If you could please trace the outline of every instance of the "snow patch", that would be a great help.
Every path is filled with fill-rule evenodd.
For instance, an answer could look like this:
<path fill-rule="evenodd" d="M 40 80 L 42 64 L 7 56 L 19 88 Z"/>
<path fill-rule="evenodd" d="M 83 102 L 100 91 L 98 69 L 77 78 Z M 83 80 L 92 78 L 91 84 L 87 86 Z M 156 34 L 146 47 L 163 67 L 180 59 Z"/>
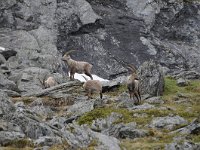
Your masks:
<path fill-rule="evenodd" d="M 81 82 L 85 82 L 85 80 L 84 77 L 88 79 L 88 80 L 91 80 L 90 77 L 87 76 L 85 74 L 78 74 L 78 73 L 75 73 L 74 78 L 79 80 L 79 81 L 81 81 Z M 104 79 L 96 75 L 92 74 L 93 80 L 99 80 L 99 81 L 109 81 L 110 80 Z M 85 76 L 83 77 L 83 76 Z"/>
<path fill-rule="evenodd" d="M 0 50 L 5 51 L 5 48 L 0 46 Z"/>

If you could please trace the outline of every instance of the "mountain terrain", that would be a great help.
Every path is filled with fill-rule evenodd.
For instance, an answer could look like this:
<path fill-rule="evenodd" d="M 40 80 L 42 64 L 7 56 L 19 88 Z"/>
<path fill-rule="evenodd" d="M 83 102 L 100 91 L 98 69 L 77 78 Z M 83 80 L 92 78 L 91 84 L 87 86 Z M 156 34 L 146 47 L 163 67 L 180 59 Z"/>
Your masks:
<path fill-rule="evenodd" d="M 0 139 L 0 149 L 7 150 L 44 150 L 87 149 L 108 150 L 161 149 L 171 150 L 182 149 L 200 149 L 200 40 L 200 0 L 194 0 L 62 0 L 0 0 L 0 7 Z M 86 61 L 92 64 L 92 74 L 110 80 L 102 82 L 103 88 L 103 96 L 101 100 L 98 94 L 94 94 L 92 98 L 88 100 L 82 87 L 83 83 L 77 80 L 70 80 L 68 74 L 69 68 L 62 60 L 63 55 L 70 50 L 77 50 L 69 54 L 75 60 Z M 130 98 L 126 84 L 126 78 L 132 72 L 127 68 L 129 64 L 135 65 L 139 79 L 142 98 L 142 103 L 136 106 Z M 49 77 L 53 77 L 57 85 L 50 87 L 44 87 L 44 81 Z"/>

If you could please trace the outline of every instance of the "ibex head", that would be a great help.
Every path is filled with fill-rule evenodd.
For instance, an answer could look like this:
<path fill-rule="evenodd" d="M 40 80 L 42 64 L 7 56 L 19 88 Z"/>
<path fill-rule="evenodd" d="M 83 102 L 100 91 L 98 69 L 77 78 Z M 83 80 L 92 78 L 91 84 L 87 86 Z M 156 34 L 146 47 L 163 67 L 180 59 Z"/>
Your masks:
<path fill-rule="evenodd" d="M 69 54 L 72 52 L 77 51 L 75 50 L 71 50 L 67 52 L 66 52 L 62 58 L 60 58 L 64 61 L 67 61 L 72 58 L 70 56 Z"/>

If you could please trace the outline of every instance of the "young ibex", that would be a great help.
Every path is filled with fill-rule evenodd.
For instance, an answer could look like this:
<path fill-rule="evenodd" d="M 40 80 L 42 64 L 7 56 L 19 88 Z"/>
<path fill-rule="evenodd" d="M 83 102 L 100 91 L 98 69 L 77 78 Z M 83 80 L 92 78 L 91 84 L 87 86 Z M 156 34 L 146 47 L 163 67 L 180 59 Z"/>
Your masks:
<path fill-rule="evenodd" d="M 47 80 L 44 81 L 45 88 L 48 88 L 54 86 L 58 84 L 54 78 L 55 77 L 48 77 Z"/>
<path fill-rule="evenodd" d="M 51 76 L 49 77 L 45 80 L 46 76 L 45 76 L 43 81 L 42 82 L 39 78 L 40 83 L 42 84 L 43 88 L 49 88 L 54 86 L 58 84 L 54 78 L 54 77 Z"/>
<path fill-rule="evenodd" d="M 137 99 L 137 103 L 136 101 L 135 104 L 140 104 L 141 102 L 140 88 L 139 85 L 140 87 L 139 83 L 140 85 L 139 79 L 137 75 L 135 67 L 131 65 L 130 64 L 128 68 L 132 71 L 132 73 L 129 77 L 128 75 L 127 82 L 127 87 L 130 95 L 130 99 L 133 99 L 134 101 L 134 95 Z"/>
<path fill-rule="evenodd" d="M 66 52 L 64 56 L 63 55 L 62 59 L 68 66 L 70 73 L 70 80 L 73 80 L 74 78 L 74 74 L 77 73 L 83 73 L 90 77 L 91 79 L 92 81 L 93 79 L 93 78 L 91 74 L 91 70 L 93 65 L 90 64 L 90 63 L 82 61 L 76 61 L 71 58 L 69 54 L 70 53 L 73 51 L 74 51 L 76 50 L 71 50 L 67 52 Z"/>
<path fill-rule="evenodd" d="M 95 92 L 99 93 L 100 95 L 101 100 L 102 98 L 102 85 L 100 81 L 98 80 L 88 80 L 83 76 L 84 77 L 86 81 L 83 85 L 84 90 L 86 91 L 86 95 L 88 96 L 88 99 L 92 98 L 92 94 Z"/>

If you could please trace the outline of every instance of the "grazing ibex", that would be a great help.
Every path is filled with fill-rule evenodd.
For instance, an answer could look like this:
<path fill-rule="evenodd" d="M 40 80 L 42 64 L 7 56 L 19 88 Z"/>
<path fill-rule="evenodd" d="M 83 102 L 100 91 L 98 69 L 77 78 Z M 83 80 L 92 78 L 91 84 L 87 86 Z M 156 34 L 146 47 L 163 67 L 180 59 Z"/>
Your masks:
<path fill-rule="evenodd" d="M 130 99 L 133 99 L 134 101 L 134 95 L 137 99 L 137 103 L 136 101 L 135 104 L 140 104 L 141 102 L 140 88 L 139 85 L 140 87 L 139 83 L 140 85 L 139 79 L 137 75 L 135 67 L 131 65 L 130 64 L 128 68 L 132 71 L 132 73 L 129 77 L 128 75 L 127 82 L 127 87 L 130 95 Z"/>
<path fill-rule="evenodd" d="M 83 73 L 90 77 L 91 79 L 92 81 L 93 79 L 93 78 L 91 74 L 91 70 L 93 65 L 90 64 L 90 63 L 82 61 L 76 61 L 71 58 L 69 54 L 70 53 L 73 51 L 74 51 L 76 50 L 71 50 L 67 52 L 66 52 L 64 56 L 63 55 L 62 59 L 68 66 L 70 73 L 70 79 L 73 80 L 74 78 L 74 74 L 77 73 Z"/>
<path fill-rule="evenodd" d="M 95 92 L 99 93 L 100 95 L 101 100 L 102 98 L 102 85 L 100 81 L 98 80 L 88 80 L 83 76 L 84 77 L 86 81 L 83 85 L 84 90 L 85 90 L 88 97 L 88 99 L 92 98 L 92 94 Z"/>

